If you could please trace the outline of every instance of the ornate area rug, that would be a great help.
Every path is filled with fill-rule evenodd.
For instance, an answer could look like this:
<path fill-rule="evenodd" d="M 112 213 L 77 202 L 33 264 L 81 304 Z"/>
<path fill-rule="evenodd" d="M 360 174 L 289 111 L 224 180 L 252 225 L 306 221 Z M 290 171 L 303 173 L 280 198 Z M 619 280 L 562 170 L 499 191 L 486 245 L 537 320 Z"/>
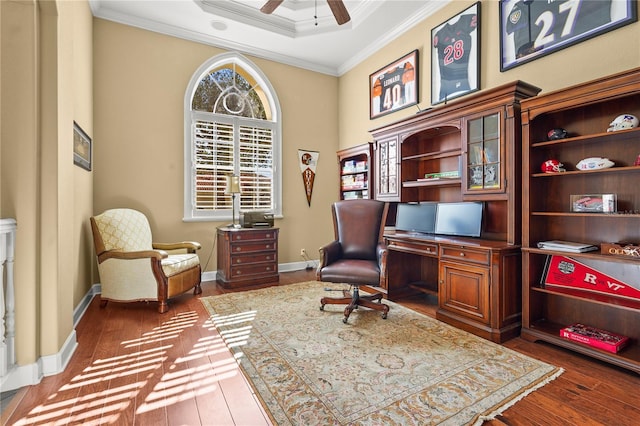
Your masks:
<path fill-rule="evenodd" d="M 450 425 L 479 424 L 493 417 L 528 394 L 561 374 L 562 370 L 473 335 L 388 301 L 390 311 L 385 321 L 378 312 L 361 307 L 351 314 L 347 325 L 342 322 L 344 305 L 326 305 L 324 311 L 320 311 L 320 297 L 333 295 L 325 290 L 326 283 L 307 282 L 302 283 L 201 298 L 211 316 L 211 320 L 233 352 L 276 425 L 417 425 L 436 424 Z M 332 285 L 338 290 L 347 286 Z"/>

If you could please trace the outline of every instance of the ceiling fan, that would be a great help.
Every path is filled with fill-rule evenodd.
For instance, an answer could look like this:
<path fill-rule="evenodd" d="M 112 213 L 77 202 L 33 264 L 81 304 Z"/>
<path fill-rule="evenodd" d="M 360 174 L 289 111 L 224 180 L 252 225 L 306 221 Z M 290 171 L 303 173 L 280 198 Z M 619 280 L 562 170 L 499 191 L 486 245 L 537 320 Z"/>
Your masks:
<path fill-rule="evenodd" d="M 326 0 L 338 24 L 341 25 L 345 23 L 350 21 L 350 17 L 348 12 L 342 0 Z M 266 14 L 270 14 L 285 0 L 267 0 L 260 10 Z"/>

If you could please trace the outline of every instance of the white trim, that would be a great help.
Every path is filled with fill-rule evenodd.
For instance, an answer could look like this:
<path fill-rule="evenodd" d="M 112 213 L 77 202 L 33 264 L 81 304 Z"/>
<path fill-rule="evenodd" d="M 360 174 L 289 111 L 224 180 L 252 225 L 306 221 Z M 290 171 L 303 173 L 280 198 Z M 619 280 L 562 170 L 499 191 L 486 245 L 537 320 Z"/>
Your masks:
<path fill-rule="evenodd" d="M 73 317 L 73 327 L 76 328 L 80 320 L 85 313 L 89 306 L 92 300 L 95 295 L 101 294 L 101 284 L 98 283 L 93 285 L 85 295 L 78 305 L 74 310 Z"/>
<path fill-rule="evenodd" d="M 78 346 L 75 329 L 73 329 L 60 350 L 55 354 L 41 357 L 42 373 L 43 376 L 49 376 L 58 374 L 64 371 L 71 357 L 77 348 Z"/>

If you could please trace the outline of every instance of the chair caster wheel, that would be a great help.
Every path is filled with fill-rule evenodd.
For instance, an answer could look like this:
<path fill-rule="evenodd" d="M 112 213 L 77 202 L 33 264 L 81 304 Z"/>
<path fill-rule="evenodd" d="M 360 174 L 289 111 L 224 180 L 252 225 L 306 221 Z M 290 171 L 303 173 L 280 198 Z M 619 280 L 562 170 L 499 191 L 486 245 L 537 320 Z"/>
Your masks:
<path fill-rule="evenodd" d="M 387 319 L 387 315 L 385 312 L 382 316 L 382 319 Z"/>
<path fill-rule="evenodd" d="M 342 322 L 345 324 L 347 324 L 348 318 L 343 318 Z"/>
<path fill-rule="evenodd" d="M 324 305 L 321 305 L 319 309 L 321 310 L 319 311 L 324 311 Z"/>

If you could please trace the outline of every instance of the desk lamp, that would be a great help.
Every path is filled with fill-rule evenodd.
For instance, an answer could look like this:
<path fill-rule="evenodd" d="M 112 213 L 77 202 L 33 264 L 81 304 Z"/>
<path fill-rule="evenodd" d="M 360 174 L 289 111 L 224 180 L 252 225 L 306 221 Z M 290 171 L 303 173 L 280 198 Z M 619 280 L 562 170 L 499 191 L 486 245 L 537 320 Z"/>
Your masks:
<path fill-rule="evenodd" d="M 225 195 L 232 195 L 232 224 L 229 226 L 232 228 L 241 228 L 240 224 L 235 222 L 236 214 L 235 212 L 236 208 L 236 204 L 235 200 L 236 194 L 241 194 L 241 189 L 240 185 L 239 176 L 235 175 L 227 175 L 226 178 L 226 182 Z"/>

